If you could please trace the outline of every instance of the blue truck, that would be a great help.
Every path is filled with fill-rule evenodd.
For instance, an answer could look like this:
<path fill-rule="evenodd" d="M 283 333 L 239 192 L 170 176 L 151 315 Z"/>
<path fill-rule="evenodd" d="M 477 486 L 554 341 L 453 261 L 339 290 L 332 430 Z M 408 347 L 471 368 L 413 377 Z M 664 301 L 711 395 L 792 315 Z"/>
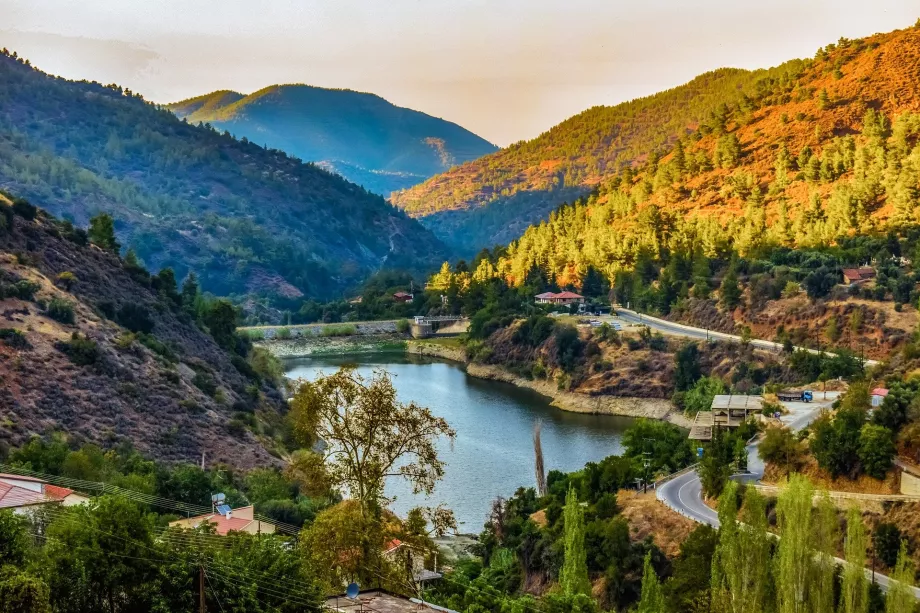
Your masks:
<path fill-rule="evenodd" d="M 782 391 L 777 393 L 778 400 L 784 402 L 811 402 L 813 399 L 813 393 L 809 390 L 805 390 L 803 391 Z"/>

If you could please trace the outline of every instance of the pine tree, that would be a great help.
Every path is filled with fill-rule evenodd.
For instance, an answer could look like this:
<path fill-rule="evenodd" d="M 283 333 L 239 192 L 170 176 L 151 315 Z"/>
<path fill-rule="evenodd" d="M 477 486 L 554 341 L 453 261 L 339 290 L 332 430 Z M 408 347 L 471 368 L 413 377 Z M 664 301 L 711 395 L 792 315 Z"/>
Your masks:
<path fill-rule="evenodd" d="M 591 586 L 588 575 L 585 544 L 585 527 L 583 510 L 579 504 L 577 495 L 573 487 L 569 488 L 564 509 L 564 560 L 560 575 L 560 582 L 566 595 L 575 595 L 580 594 L 591 595 Z"/>
<path fill-rule="evenodd" d="M 645 555 L 640 601 L 638 606 L 637 613 L 664 613 L 665 608 L 662 590 L 659 580 L 651 562 L 651 553 L 650 551 Z"/>
<path fill-rule="evenodd" d="M 114 221 L 112 217 L 106 213 L 100 213 L 90 218 L 90 224 L 88 232 L 88 237 L 92 243 L 103 249 L 117 253 L 120 247 L 115 236 Z"/>
<path fill-rule="evenodd" d="M 850 509 L 847 516 L 847 531 L 844 546 L 845 558 L 847 563 L 844 569 L 843 574 L 841 593 L 841 613 L 868 613 L 868 595 L 869 587 L 864 568 L 866 560 L 867 540 L 865 528 L 860 511 L 855 507 Z"/>
<path fill-rule="evenodd" d="M 812 569 L 813 553 L 811 549 L 811 533 L 813 489 L 808 481 L 801 475 L 793 474 L 780 495 L 777 507 L 778 528 L 782 536 L 779 542 L 777 555 L 775 559 L 777 587 L 778 613 L 807 613 L 809 601 L 807 597 L 811 582 L 810 573 Z"/>
<path fill-rule="evenodd" d="M 729 311 L 734 310 L 740 304 L 742 291 L 739 285 L 737 276 L 734 265 L 731 265 L 723 278 L 720 288 L 720 297 L 723 308 Z"/>

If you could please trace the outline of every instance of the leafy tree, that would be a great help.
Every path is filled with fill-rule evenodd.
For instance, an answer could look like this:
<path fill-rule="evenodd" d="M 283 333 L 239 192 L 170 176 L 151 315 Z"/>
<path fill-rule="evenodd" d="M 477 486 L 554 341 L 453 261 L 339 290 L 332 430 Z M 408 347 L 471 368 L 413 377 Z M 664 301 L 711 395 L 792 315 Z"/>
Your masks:
<path fill-rule="evenodd" d="M 310 448 L 317 439 L 325 442 L 325 450 L 320 454 L 302 456 L 302 470 L 317 482 L 346 488 L 359 503 L 363 517 L 378 517 L 384 501 L 384 483 L 390 476 L 405 479 L 417 492 L 432 493 L 435 483 L 443 476 L 444 463 L 438 456 L 435 444 L 439 436 L 453 440 L 455 433 L 444 419 L 434 416 L 430 410 L 413 403 L 403 404 L 396 400 L 396 391 L 386 371 L 378 371 L 368 380 L 356 373 L 353 368 L 342 368 L 335 374 L 299 384 L 290 403 L 295 436 L 304 447 Z"/>
<path fill-rule="evenodd" d="M 50 599 L 48 586 L 39 578 L 11 566 L 0 568 L 0 613 L 51 613 Z"/>
<path fill-rule="evenodd" d="M 681 391 L 691 389 L 696 382 L 701 377 L 701 373 L 699 359 L 699 351 L 696 343 L 688 343 L 681 348 L 675 355 L 675 361 L 676 365 L 674 377 L 675 383 L 675 389 Z"/>
<path fill-rule="evenodd" d="M 887 428 L 873 424 L 865 424 L 860 431 L 858 457 L 866 474 L 878 479 L 883 479 L 892 465 L 892 461 L 896 451 L 893 440 L 892 434 Z"/>
<path fill-rule="evenodd" d="M 758 454 L 763 461 L 780 467 L 788 473 L 794 472 L 800 468 L 804 459 L 804 447 L 792 431 L 786 428 L 773 427 L 766 430 L 758 447 Z"/>
<path fill-rule="evenodd" d="M 25 560 L 30 544 L 28 523 L 25 517 L 15 514 L 10 510 L 0 510 L 0 567 L 6 565 L 21 566 Z"/>
<path fill-rule="evenodd" d="M 902 540 L 902 536 L 901 532 L 896 525 L 886 522 L 880 522 L 876 526 L 873 532 L 873 547 L 877 558 L 886 566 L 890 568 L 894 568 L 897 562 Z"/>
<path fill-rule="evenodd" d="M 705 448 L 699 471 L 704 494 L 709 497 L 721 497 L 732 474 L 736 457 L 735 446 L 733 437 L 725 433 L 719 428 L 714 428 L 712 439 L 709 445 Z"/>
<path fill-rule="evenodd" d="M 237 308 L 227 299 L 218 299 L 209 303 L 202 316 L 202 320 L 211 335 L 220 346 L 231 351 L 235 349 L 237 337 L 235 333 L 237 325 L 238 315 Z"/>
<path fill-rule="evenodd" d="M 709 611 L 710 587 L 712 560 L 718 541 L 718 534 L 712 527 L 702 524 L 697 526 L 681 544 L 679 553 L 673 564 L 673 572 L 663 586 L 668 611 Z"/>
<path fill-rule="evenodd" d="M 114 222 L 113 218 L 107 213 L 100 213 L 90 218 L 88 234 L 89 238 L 92 243 L 103 249 L 117 253 L 120 247 L 115 235 Z"/>
<path fill-rule="evenodd" d="M 591 584 L 588 577 L 588 571 L 586 559 L 584 513 L 579 505 L 578 498 L 574 488 L 570 488 L 566 498 L 564 513 L 564 561 L 560 574 L 560 582 L 564 594 L 571 596 L 578 594 L 591 595 Z"/>
<path fill-rule="evenodd" d="M 808 596 L 812 613 L 834 613 L 835 599 L 835 580 L 837 568 L 836 556 L 838 524 L 837 512 L 827 492 L 823 491 L 813 511 L 812 530 L 812 549 L 815 553 L 813 566 L 810 574 L 811 580 Z"/>

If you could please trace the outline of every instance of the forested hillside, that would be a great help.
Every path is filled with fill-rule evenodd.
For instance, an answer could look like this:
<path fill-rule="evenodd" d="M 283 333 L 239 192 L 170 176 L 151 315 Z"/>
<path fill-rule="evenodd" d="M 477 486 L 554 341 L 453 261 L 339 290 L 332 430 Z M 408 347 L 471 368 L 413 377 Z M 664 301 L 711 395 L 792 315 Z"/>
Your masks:
<path fill-rule="evenodd" d="M 116 254 L 117 244 L 105 217 L 97 218 L 89 232 L 55 219 L 21 199 L 0 196 L 0 423 L 0 457 L 10 446 L 26 443 L 32 436 L 59 433 L 75 445 L 85 441 L 108 447 L 125 444 L 159 460 L 198 462 L 204 452 L 211 462 L 222 462 L 238 468 L 278 464 L 281 434 L 285 406 L 276 385 L 281 373 L 273 358 L 235 336 L 236 311 L 229 301 L 204 299 L 193 274 L 179 287 L 172 269 L 151 274 L 130 257 L 123 260 Z"/>
<path fill-rule="evenodd" d="M 678 267 L 670 281 L 687 283 L 710 272 L 693 272 L 693 258 L 727 259 L 733 251 L 745 258 L 756 258 L 779 248 L 823 248 L 849 235 L 876 233 L 887 228 L 903 233 L 916 221 L 920 189 L 919 100 L 912 80 L 920 53 L 920 27 L 857 41 L 842 41 L 819 51 L 816 60 L 806 63 L 798 80 L 777 81 L 750 105 L 721 106 L 695 130 L 678 141 L 665 156 L 655 155 L 623 170 L 597 188 L 593 194 L 553 213 L 548 221 L 529 228 L 478 275 L 493 274 L 520 285 L 534 268 L 557 285 L 580 287 L 591 269 L 612 281 L 621 272 L 644 267 L 651 258 L 666 261 L 676 252 L 689 259 L 685 273 Z M 865 245 L 831 265 L 857 265 L 901 255 L 894 244 L 882 254 L 875 246 Z M 808 269 L 824 265 L 818 260 L 797 256 Z M 643 269 L 639 274 L 649 282 L 658 276 Z"/>
<path fill-rule="evenodd" d="M 518 227 L 505 223 L 510 218 L 533 221 L 564 201 L 599 188 L 602 195 L 589 206 L 611 202 L 606 210 L 628 213 L 654 203 L 665 217 L 678 219 L 691 212 L 727 222 L 741 214 L 755 185 L 760 191 L 768 220 L 778 219 L 783 202 L 789 215 L 809 205 L 816 193 L 830 210 L 831 189 L 857 176 L 868 176 L 866 189 L 856 194 L 863 219 L 890 217 L 894 201 L 882 189 L 908 194 L 889 173 L 884 156 L 890 127 L 904 114 L 916 111 L 920 102 L 914 82 L 920 42 L 917 28 L 852 41 L 844 39 L 819 51 L 813 60 L 793 61 L 765 72 L 717 71 L 668 92 L 615 107 L 591 109 L 535 139 L 461 167 L 396 196 L 394 201 L 439 233 L 463 228 L 481 244 L 505 238 Z M 904 115 L 894 132 L 899 160 L 909 158 L 914 120 Z M 807 228 L 811 235 L 841 232 L 856 223 L 837 220 L 821 229 Z M 864 128 L 868 109 L 884 115 L 877 128 Z M 777 159 L 783 168 L 777 177 Z"/>
<path fill-rule="evenodd" d="M 433 175 L 495 151 L 495 146 L 458 125 L 417 111 L 396 106 L 376 95 L 348 90 L 322 88 L 305 85 L 276 85 L 245 96 L 236 92 L 220 91 L 168 105 L 169 109 L 192 123 L 205 122 L 215 127 L 283 151 L 307 161 L 316 162 L 375 193 L 389 196 L 391 192 L 418 184 Z"/>
<path fill-rule="evenodd" d="M 114 216 L 119 239 L 152 268 L 172 267 L 181 279 L 190 270 L 198 271 L 203 289 L 221 295 L 254 293 L 285 298 L 337 294 L 382 267 L 425 270 L 442 246 L 429 232 L 375 195 L 328 172 L 284 154 L 209 128 L 193 126 L 120 87 L 68 81 L 44 74 L 14 55 L 0 54 L 0 185 L 79 225 L 85 225 L 91 215 L 102 210 Z"/>

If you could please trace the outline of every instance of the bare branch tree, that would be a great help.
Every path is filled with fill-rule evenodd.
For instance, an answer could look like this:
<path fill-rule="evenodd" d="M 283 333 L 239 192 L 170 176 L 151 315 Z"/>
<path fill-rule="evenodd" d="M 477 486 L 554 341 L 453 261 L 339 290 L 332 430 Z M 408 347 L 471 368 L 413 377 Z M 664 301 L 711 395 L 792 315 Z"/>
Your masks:
<path fill-rule="evenodd" d="M 544 458 L 542 449 L 541 438 L 542 420 L 537 420 L 534 425 L 533 438 L 535 457 L 535 468 L 538 496 L 542 497 L 546 495 L 547 486 L 546 481 Z"/>

